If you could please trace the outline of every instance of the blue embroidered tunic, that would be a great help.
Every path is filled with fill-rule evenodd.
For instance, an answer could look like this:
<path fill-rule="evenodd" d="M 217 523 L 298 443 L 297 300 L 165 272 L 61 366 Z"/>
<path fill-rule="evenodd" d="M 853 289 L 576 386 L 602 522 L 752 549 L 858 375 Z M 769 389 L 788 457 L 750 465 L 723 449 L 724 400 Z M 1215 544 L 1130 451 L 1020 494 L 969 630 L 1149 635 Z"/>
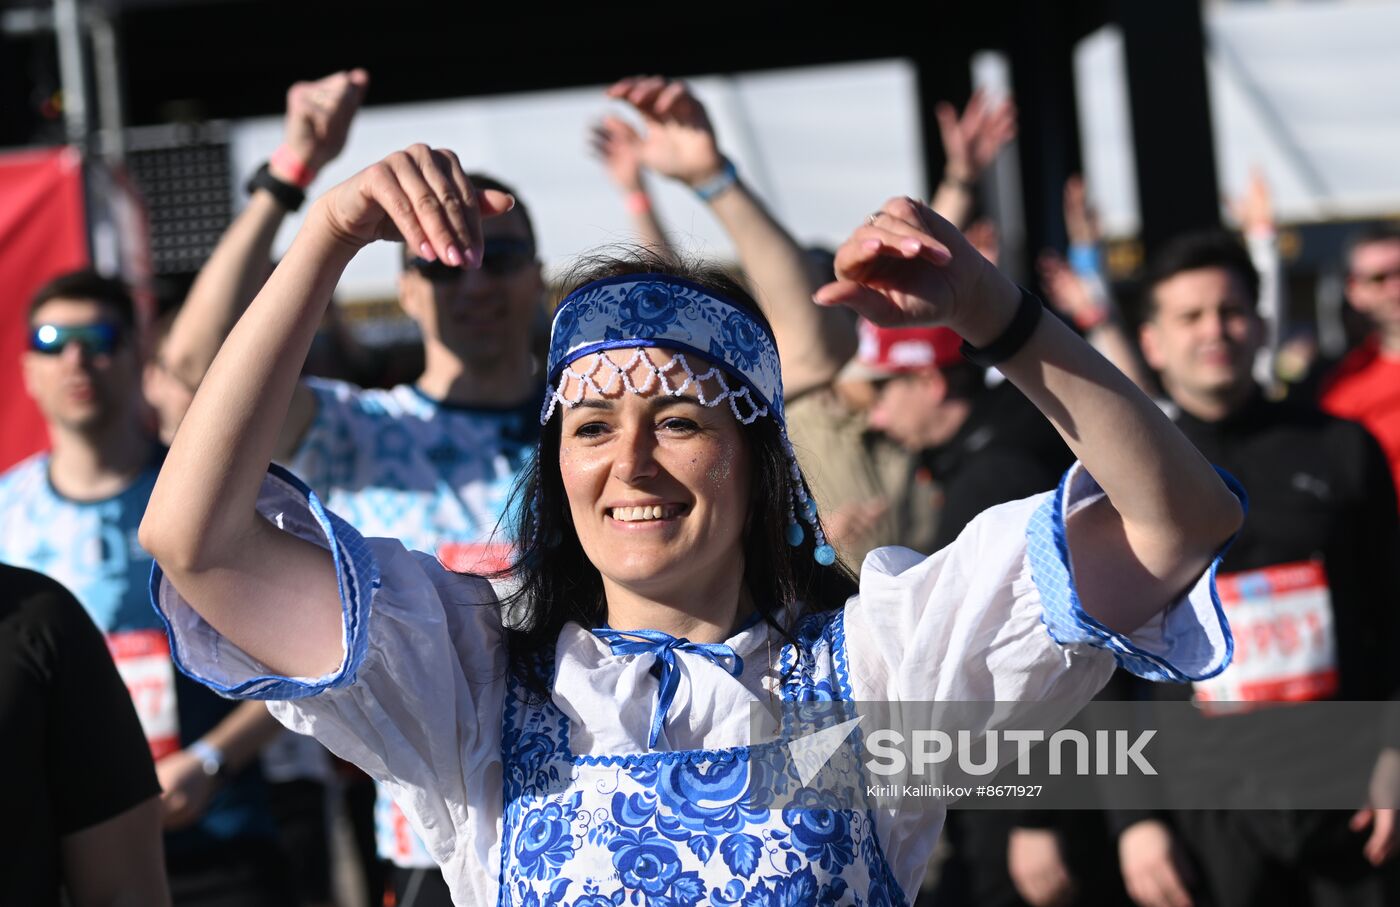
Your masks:
<path fill-rule="evenodd" d="M 862 567 L 859 593 L 841 609 L 793 621 L 794 644 L 756 623 L 725 641 L 738 661 L 683 647 L 673 649 L 672 698 L 653 747 L 653 714 L 660 692 L 659 655 L 643 646 L 619 647 L 578 625 L 567 625 L 541 671 L 553 680 L 549 698 L 532 702 L 507 674 L 499 608 L 488 582 L 447 572 L 430 555 L 409 553 L 395 540 L 363 539 L 286 473 L 276 469 L 265 482 L 258 509 L 283 529 L 328 547 L 336 562 L 343 604 L 344 658 L 336 671 L 318 678 L 279 677 L 220 637 L 155 570 L 152 593 L 169 626 L 176 661 L 184 671 L 229 696 L 270 699 L 274 715 L 385 782 L 442 868 L 456 903 L 580 907 L 787 904 L 902 904 L 911 902 L 942 826 L 943 810 L 807 803 L 799 785 L 784 808 L 761 809 L 748 794 L 758 772 L 772 770 L 762 742 L 750 741 L 750 705 L 784 701 L 1060 701 L 1069 715 L 1094 695 L 1118 663 L 1149 679 L 1184 680 L 1214 675 L 1228 663 L 1232 643 L 1213 586 L 1213 565 L 1187 595 L 1129 638 L 1112 633 L 1083 612 L 1074 589 L 1064 522 L 1103 493 L 1083 468 L 1075 467 L 1055 492 L 993 508 L 972 522 L 954 544 L 930 557 L 894 547 L 873 551 Z"/>

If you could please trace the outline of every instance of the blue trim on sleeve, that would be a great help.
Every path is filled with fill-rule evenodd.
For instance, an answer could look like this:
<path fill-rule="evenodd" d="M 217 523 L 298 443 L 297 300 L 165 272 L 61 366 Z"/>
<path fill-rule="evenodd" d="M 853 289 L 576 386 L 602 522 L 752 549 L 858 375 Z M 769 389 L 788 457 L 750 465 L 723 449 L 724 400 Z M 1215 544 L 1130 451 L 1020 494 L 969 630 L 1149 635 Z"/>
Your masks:
<path fill-rule="evenodd" d="M 1042 619 L 1052 639 L 1062 645 L 1085 643 L 1111 651 L 1121 667 L 1140 677 L 1155 681 L 1186 682 L 1206 679 L 1222 672 L 1233 660 L 1234 640 L 1215 587 L 1215 575 L 1224 555 L 1234 540 L 1233 535 L 1217 552 L 1206 573 L 1214 618 L 1219 626 L 1224 646 L 1223 658 L 1211 651 L 1214 647 L 1201 630 L 1167 642 L 1168 652 L 1152 653 L 1133 643 L 1128 636 L 1111 630 L 1083 610 L 1073 578 L 1064 516 L 1073 468 L 1062 479 L 1055 493 L 1033 513 L 1027 528 L 1027 552 L 1034 581 L 1042 601 Z M 1243 487 L 1230 474 L 1216 466 L 1216 471 L 1247 511 L 1248 499 Z M 1208 664 L 1208 668 L 1193 674 L 1178 665 L 1183 661 Z M 1171 607 L 1188 606 L 1183 599 Z"/>
<path fill-rule="evenodd" d="M 830 642 L 832 651 L 833 664 L 838 685 L 838 691 L 841 699 L 848 702 L 854 701 L 854 694 L 849 674 L 845 630 L 844 624 L 845 610 L 844 605 L 837 610 L 836 615 L 829 625 Z"/>
<path fill-rule="evenodd" d="M 276 464 L 270 464 L 269 478 L 280 481 L 301 496 L 326 538 L 335 568 L 342 607 L 342 640 L 347 654 L 336 672 L 314 680 L 271 674 L 262 674 L 231 685 L 207 677 L 188 666 L 168 616 L 161 610 L 159 592 L 164 573 L 158 563 L 153 563 L 151 577 L 151 600 L 170 641 L 172 661 L 185 675 L 224 696 L 237 699 L 288 700 L 304 698 L 353 683 L 368 649 L 368 628 L 372 597 L 380 585 L 379 567 L 365 541 L 355 529 L 338 516 L 327 510 L 312 490 L 291 472 Z"/>

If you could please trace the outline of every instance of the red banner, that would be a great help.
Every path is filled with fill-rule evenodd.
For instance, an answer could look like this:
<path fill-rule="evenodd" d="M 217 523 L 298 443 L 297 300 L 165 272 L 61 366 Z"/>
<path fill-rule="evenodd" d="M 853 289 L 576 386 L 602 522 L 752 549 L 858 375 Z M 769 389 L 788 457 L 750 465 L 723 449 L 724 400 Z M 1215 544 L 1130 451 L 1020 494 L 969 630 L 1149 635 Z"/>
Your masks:
<path fill-rule="evenodd" d="M 48 442 L 42 419 L 23 388 L 20 361 L 27 344 L 27 308 L 33 292 L 56 275 L 88 265 L 88 251 L 84 219 L 82 164 L 79 154 L 69 147 L 0 155 L 0 297 L 0 426 L 0 470 L 47 446 Z"/>

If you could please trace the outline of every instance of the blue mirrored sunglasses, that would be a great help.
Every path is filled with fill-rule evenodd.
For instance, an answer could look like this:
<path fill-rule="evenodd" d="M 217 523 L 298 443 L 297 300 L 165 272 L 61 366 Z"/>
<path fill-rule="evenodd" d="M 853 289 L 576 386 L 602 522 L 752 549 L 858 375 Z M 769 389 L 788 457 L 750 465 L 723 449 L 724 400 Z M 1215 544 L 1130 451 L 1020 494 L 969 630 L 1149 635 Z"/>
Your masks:
<path fill-rule="evenodd" d="M 76 342 L 90 355 L 111 354 L 119 347 L 123 338 L 123 328 L 115 323 L 100 322 L 94 324 L 71 326 L 44 324 L 33 327 L 30 336 L 30 349 L 41 354 L 59 355 L 69 343 Z"/>

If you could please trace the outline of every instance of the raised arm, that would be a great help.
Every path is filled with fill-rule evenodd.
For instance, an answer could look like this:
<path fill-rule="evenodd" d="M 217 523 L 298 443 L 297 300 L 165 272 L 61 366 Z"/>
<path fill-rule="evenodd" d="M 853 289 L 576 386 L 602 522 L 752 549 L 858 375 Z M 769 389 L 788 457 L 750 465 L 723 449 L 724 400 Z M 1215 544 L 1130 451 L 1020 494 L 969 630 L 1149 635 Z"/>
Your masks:
<path fill-rule="evenodd" d="M 660 174 L 682 182 L 709 197 L 705 200 L 732 240 L 756 296 L 773 327 L 782 362 L 784 389 L 789 398 L 831 381 L 856 350 L 856 334 L 846 313 L 819 308 L 810 302 L 817 283 L 811 278 L 803 250 L 734 172 L 717 145 L 716 136 L 705 109 L 684 83 L 657 77 L 633 77 L 609 87 L 608 96 L 629 102 L 642 116 L 647 129 L 640 145 L 642 164 Z"/>
<path fill-rule="evenodd" d="M 931 203 L 933 210 L 960 229 L 967 229 L 972 212 L 976 183 L 986 168 L 992 164 L 1006 144 L 1015 137 L 1017 121 L 1014 103 L 1009 99 L 992 103 L 983 90 L 977 89 L 960 115 L 947 101 L 938 104 L 935 111 L 946 162 L 943 174 Z"/>
<path fill-rule="evenodd" d="M 1241 195 L 1230 203 L 1231 214 L 1240 225 L 1252 263 L 1260 276 L 1258 312 L 1266 327 L 1265 342 L 1257 355 L 1253 373 L 1256 381 L 1267 389 L 1277 385 L 1276 361 L 1283 338 L 1288 329 L 1288 309 L 1287 290 L 1271 191 L 1262 169 L 1256 167 L 1251 172 L 1249 184 Z"/>
<path fill-rule="evenodd" d="M 1153 386 L 1149 373 L 1141 360 L 1137 345 L 1128 332 L 1120 310 L 1109 288 L 1103 266 L 1102 239 L 1096 214 L 1088 202 L 1084 180 L 1078 174 L 1067 179 L 1063 194 L 1063 210 L 1069 245 L 1069 261 L 1051 250 L 1043 252 L 1037 264 L 1049 305 L 1070 317 L 1091 345 L 1121 370 L 1146 394 Z"/>
<path fill-rule="evenodd" d="M 1208 566 L 1213 556 L 1242 523 L 1242 507 L 1204 458 L 1131 381 L 1055 317 L 1041 317 L 1027 343 L 997 366 L 1047 416 L 1107 495 L 1068 520 L 1069 543 L 1080 600 L 1087 612 L 1116 632 L 1132 632 L 1169 604 Z M 976 347 L 986 347 L 1003 334 L 1017 312 L 1021 291 L 974 250 L 952 225 L 921 203 L 908 198 L 892 198 L 839 248 L 836 259 L 837 281 L 818 290 L 817 300 L 824 304 L 844 304 L 880 324 L 930 322 L 947 324 Z"/>
<path fill-rule="evenodd" d="M 1051 307 L 1068 316 L 1082 332 L 1088 342 L 1146 393 L 1152 386 L 1146 370 L 1139 358 L 1137 348 L 1125 327 L 1118 309 L 1103 282 L 1095 277 L 1081 275 L 1057 252 L 1046 250 L 1036 262 L 1047 302 Z"/>
<path fill-rule="evenodd" d="M 593 126 L 589 140 L 594 153 L 603 164 L 610 180 L 621 194 L 634 230 L 643 244 L 661 254 L 669 254 L 671 249 L 646 187 L 641 160 L 641 138 L 631 125 L 616 116 L 606 116 Z"/>
<path fill-rule="evenodd" d="M 341 660 L 341 621 L 337 582 L 329 552 L 280 531 L 254 511 L 259 490 L 276 445 L 303 362 L 340 274 L 359 249 L 375 239 L 401 239 L 427 259 L 476 268 L 481 258 L 480 216 L 508 211 L 514 200 L 496 191 L 475 192 L 453 153 L 417 145 L 392 155 L 333 188 L 313 206 L 290 249 L 224 343 L 197 394 L 166 459 L 141 525 L 140 542 L 159 562 L 176 589 L 222 635 L 279 674 L 314 677 L 333 670 Z"/>
<path fill-rule="evenodd" d="M 160 351 L 160 367 L 187 387 L 197 389 L 226 336 L 269 275 L 273 241 L 289 209 L 265 187 L 252 192 L 248 203 L 227 229 L 197 277 Z M 269 163 L 269 174 L 286 184 L 304 186 L 343 149 L 350 125 L 368 87 L 368 74 L 359 69 L 331 75 L 316 81 L 295 83 L 288 91 L 282 147 Z M 305 389 L 299 393 L 293 407 L 299 411 L 314 407 L 314 397 Z M 309 411 L 292 420 L 304 424 L 310 420 Z"/>

